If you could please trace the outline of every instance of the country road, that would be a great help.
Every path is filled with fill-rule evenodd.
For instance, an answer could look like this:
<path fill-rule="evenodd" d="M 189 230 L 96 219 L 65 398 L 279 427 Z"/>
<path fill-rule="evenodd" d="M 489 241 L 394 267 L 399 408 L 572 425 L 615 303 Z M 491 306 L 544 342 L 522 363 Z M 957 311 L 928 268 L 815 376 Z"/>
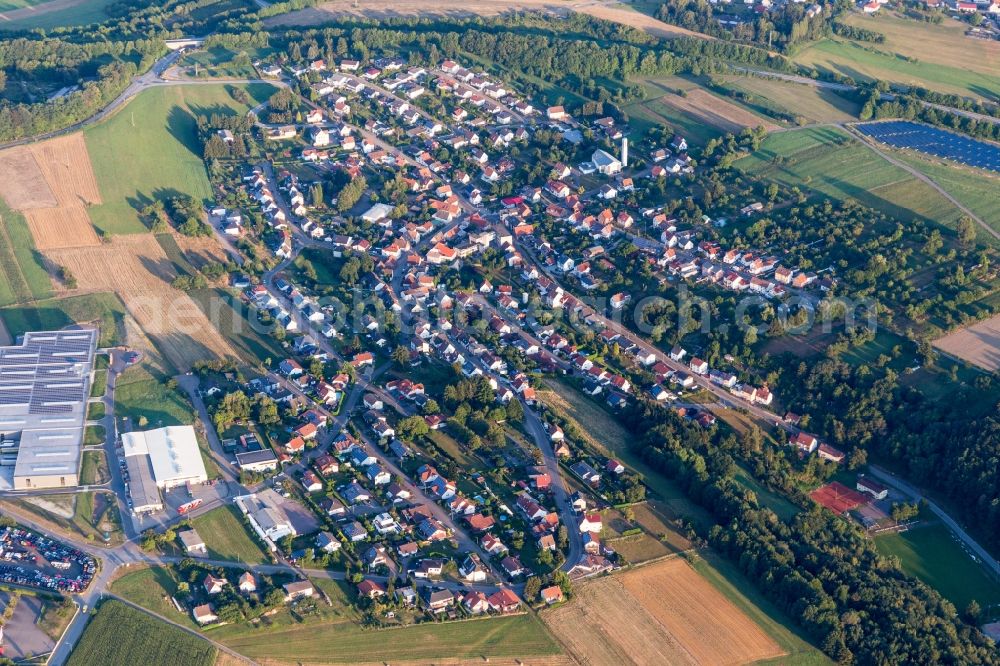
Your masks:
<path fill-rule="evenodd" d="M 1000 563 L 987 551 L 981 546 L 943 509 L 936 503 L 924 495 L 918 488 L 888 471 L 873 465 L 869 465 L 869 473 L 881 481 L 897 488 L 909 496 L 913 500 L 918 502 L 923 500 L 931 511 L 955 533 L 992 571 L 995 575 L 1000 576 Z"/>
<path fill-rule="evenodd" d="M 839 125 L 854 136 L 864 145 L 891 164 L 909 173 L 932 188 L 979 225 L 982 229 L 995 238 L 1000 239 L 1000 233 L 988 224 L 954 197 L 929 176 L 890 155 L 878 146 L 876 142 L 867 137 L 849 124 Z"/>

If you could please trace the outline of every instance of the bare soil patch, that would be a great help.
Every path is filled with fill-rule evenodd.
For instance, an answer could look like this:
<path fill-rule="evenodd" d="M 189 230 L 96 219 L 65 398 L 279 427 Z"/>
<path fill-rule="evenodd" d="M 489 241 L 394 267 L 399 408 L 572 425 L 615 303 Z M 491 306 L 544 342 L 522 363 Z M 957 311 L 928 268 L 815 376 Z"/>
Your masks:
<path fill-rule="evenodd" d="M 728 132 L 737 132 L 748 127 L 755 127 L 763 125 L 768 131 L 779 130 L 779 126 L 741 107 L 701 89 L 692 89 L 683 96 L 668 93 L 661 98 L 662 102 L 685 113 L 703 122 Z"/>
<path fill-rule="evenodd" d="M 458 0 L 372 0 L 358 5 L 352 0 L 332 0 L 317 6 L 269 18 L 264 21 L 265 26 L 282 25 L 308 26 L 321 24 L 343 16 L 363 16 L 371 18 L 386 18 L 419 15 L 437 17 L 478 15 L 491 16 L 507 12 L 528 10 L 545 11 L 561 15 L 574 11 L 587 14 L 597 18 L 633 27 L 658 37 L 696 36 L 706 38 L 707 36 L 668 24 L 619 4 L 599 4 L 586 0 L 515 0 L 502 2 L 498 0 L 473 0 L 469 2 Z"/>
<path fill-rule="evenodd" d="M 179 371 L 186 371 L 193 362 L 202 359 L 237 355 L 191 298 L 186 294 L 172 287 L 170 283 L 176 276 L 174 266 L 152 234 L 115 237 L 112 242 L 92 247 L 47 251 L 46 256 L 57 264 L 67 267 L 78 280 L 79 288 L 84 291 L 112 291 L 119 295 L 131 315 L 153 343 Z"/>
<path fill-rule="evenodd" d="M 174 233 L 173 235 L 186 260 L 199 270 L 209 264 L 218 263 L 227 263 L 229 258 L 224 249 L 214 237 L 192 237 Z"/>
<path fill-rule="evenodd" d="M 595 4 L 581 7 L 577 11 L 590 15 L 597 18 L 629 26 L 643 31 L 654 36 L 668 39 L 681 36 L 698 37 L 705 39 L 715 39 L 704 34 L 688 30 L 684 28 L 666 23 L 650 16 L 621 5 Z"/>
<path fill-rule="evenodd" d="M 37 143 L 0 151 L 0 170 L 4 175 L 0 187 L 0 193 L 9 205 L 23 213 L 38 249 L 42 250 L 100 245 L 100 241 L 87 213 L 87 206 L 101 203 L 101 198 L 82 133 L 75 133 Z"/>
<path fill-rule="evenodd" d="M 696 663 L 734 666 L 785 654 L 776 642 L 683 560 L 675 559 L 629 572 L 622 577 L 624 587 L 692 656 Z"/>
<path fill-rule="evenodd" d="M 4 174 L 0 181 L 0 195 L 10 207 L 19 210 L 54 207 L 59 203 L 49 188 L 29 146 L 19 146 L 0 151 L 0 173 Z"/>
<path fill-rule="evenodd" d="M 633 570 L 623 575 L 591 580 L 577 586 L 575 599 L 565 606 L 541 613 L 541 617 L 570 653 L 582 664 L 694 664 L 735 666 L 784 655 L 781 649 L 770 637 L 682 559 L 672 559 Z"/>
<path fill-rule="evenodd" d="M 991 318 L 948 334 L 934 341 L 933 345 L 942 351 L 992 372 L 1000 370 L 1000 314 Z"/>

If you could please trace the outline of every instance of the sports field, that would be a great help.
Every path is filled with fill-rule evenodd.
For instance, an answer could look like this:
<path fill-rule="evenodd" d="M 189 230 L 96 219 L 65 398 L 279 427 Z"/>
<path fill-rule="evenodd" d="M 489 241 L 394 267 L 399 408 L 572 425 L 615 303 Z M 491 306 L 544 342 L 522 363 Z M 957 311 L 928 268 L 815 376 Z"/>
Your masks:
<path fill-rule="evenodd" d="M 116 600 L 109 600 L 99 606 L 67 662 L 68 666 L 131 666 L 135 664 L 143 664 L 151 666 L 172 666 L 180 664 L 187 666 L 210 666 L 214 663 L 217 650 L 209 642 L 185 632 L 145 613 Z"/>
<path fill-rule="evenodd" d="M 196 131 L 196 115 L 216 113 L 241 113 L 249 108 L 234 101 L 226 84 L 214 85 L 167 86 L 147 89 L 109 120 L 86 130 L 85 138 L 103 203 L 88 210 L 96 227 L 112 234 L 146 232 L 136 211 L 156 198 L 187 194 L 206 201 L 211 195 Z M 274 90 L 272 86 L 260 84 L 245 86 L 254 103 L 265 100 Z"/>
<path fill-rule="evenodd" d="M 863 80 L 879 79 L 907 85 L 918 85 L 943 92 L 995 99 L 1000 91 L 1000 79 L 995 66 L 1000 53 L 1000 43 L 964 37 L 963 23 L 947 18 L 939 25 L 903 18 L 887 12 L 871 17 L 852 12 L 844 19 L 846 23 L 882 33 L 887 37 L 883 44 L 864 43 L 836 37 L 820 41 L 796 54 L 792 60 L 802 65 Z"/>
<path fill-rule="evenodd" d="M 814 86 L 761 77 L 730 76 L 725 78 L 727 88 L 733 89 L 754 96 L 745 102 L 753 106 L 759 103 L 763 108 L 776 108 L 801 117 L 811 123 L 845 122 L 856 119 L 859 109 L 859 105 L 838 95 L 832 91 Z"/>
<path fill-rule="evenodd" d="M 212 510 L 193 519 L 192 525 L 206 542 L 209 554 L 212 559 L 233 560 L 251 564 L 258 564 L 265 561 L 265 552 L 251 536 L 236 508 L 230 504 Z"/>
<path fill-rule="evenodd" d="M 913 175 L 885 160 L 876 153 L 838 128 L 816 126 L 769 135 L 757 152 L 738 161 L 736 167 L 805 190 L 811 189 L 836 199 L 855 199 L 866 205 L 901 219 L 918 219 L 954 228 L 962 212 L 929 185 L 916 179 Z"/>
<path fill-rule="evenodd" d="M 1000 617 L 1000 582 L 990 576 L 985 568 L 973 559 L 947 527 L 938 522 L 897 534 L 887 534 L 875 538 L 875 545 L 881 554 L 898 556 L 902 570 L 918 578 L 937 590 L 954 604 L 960 612 L 974 598 L 984 610 L 989 606 L 994 606 L 991 617 Z"/>

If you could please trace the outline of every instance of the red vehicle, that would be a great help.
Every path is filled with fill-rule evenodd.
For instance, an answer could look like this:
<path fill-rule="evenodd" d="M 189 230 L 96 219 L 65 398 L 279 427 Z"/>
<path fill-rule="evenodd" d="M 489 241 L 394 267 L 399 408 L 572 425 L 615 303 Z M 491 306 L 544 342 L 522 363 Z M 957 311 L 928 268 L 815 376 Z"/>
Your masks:
<path fill-rule="evenodd" d="M 199 498 L 185 503 L 178 507 L 178 514 L 184 514 L 198 507 L 203 503 L 203 499 Z"/>

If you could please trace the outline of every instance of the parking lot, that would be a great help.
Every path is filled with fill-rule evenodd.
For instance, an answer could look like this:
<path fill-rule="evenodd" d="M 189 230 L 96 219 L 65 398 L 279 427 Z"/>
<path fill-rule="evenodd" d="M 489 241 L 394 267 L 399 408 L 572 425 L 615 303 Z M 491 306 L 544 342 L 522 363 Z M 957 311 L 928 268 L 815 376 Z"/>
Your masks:
<path fill-rule="evenodd" d="M 7 527 L 0 534 L 0 582 L 5 583 L 69 593 L 77 593 L 86 589 L 96 572 L 96 563 L 93 557 L 75 548 L 23 528 Z"/>
<path fill-rule="evenodd" d="M 910 149 L 938 157 L 952 160 L 970 166 L 1000 173 L 1000 147 L 959 134 L 910 121 L 883 121 L 856 125 L 857 129 L 864 134 L 892 147 Z"/>

